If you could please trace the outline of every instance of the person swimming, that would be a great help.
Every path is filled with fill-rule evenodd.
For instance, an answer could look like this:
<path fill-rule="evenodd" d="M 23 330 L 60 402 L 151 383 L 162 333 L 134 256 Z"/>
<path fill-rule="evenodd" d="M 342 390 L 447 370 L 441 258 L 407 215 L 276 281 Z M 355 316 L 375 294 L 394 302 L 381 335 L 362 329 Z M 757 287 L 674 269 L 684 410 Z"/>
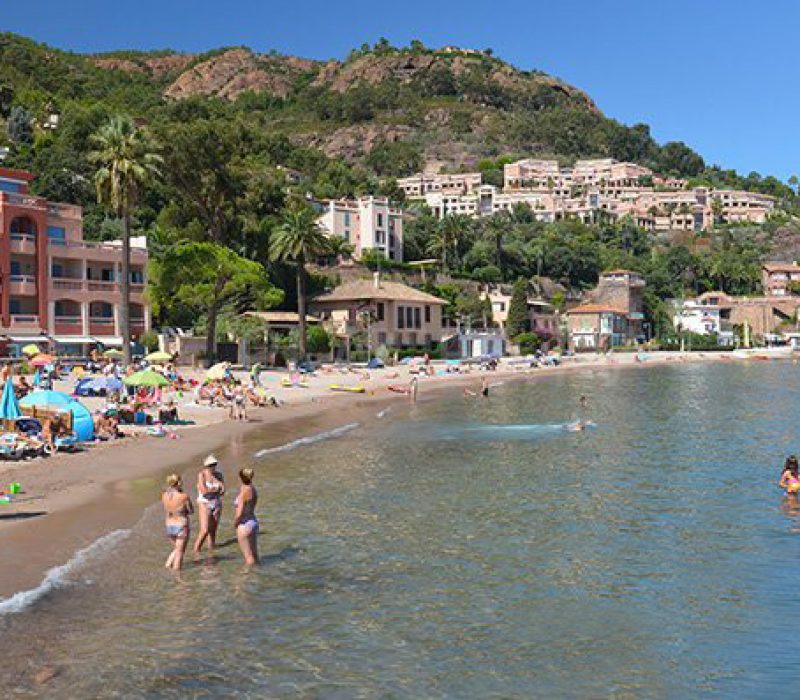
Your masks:
<path fill-rule="evenodd" d="M 258 555 L 257 538 L 259 524 L 255 514 L 255 509 L 258 499 L 258 494 L 252 483 L 254 475 L 254 470 L 250 468 L 244 468 L 239 471 L 241 485 L 240 490 L 235 500 L 235 512 L 234 525 L 236 529 L 237 539 L 247 567 L 251 567 L 258 564 L 259 559 Z"/>
<path fill-rule="evenodd" d="M 218 469 L 218 460 L 214 455 L 210 455 L 204 460 L 203 468 L 198 474 L 197 486 L 199 495 L 197 499 L 200 530 L 194 546 L 194 551 L 197 556 L 207 538 L 209 542 L 209 550 L 213 551 L 216 541 L 216 535 L 221 517 L 222 505 L 222 497 L 225 492 L 224 480 Z"/>
<path fill-rule="evenodd" d="M 172 473 L 166 480 L 167 487 L 162 495 L 162 503 L 166 516 L 165 526 L 167 536 L 173 543 L 173 549 L 165 563 L 166 569 L 181 570 L 189 536 L 189 515 L 193 513 L 192 502 L 188 495 L 183 492 L 183 486 L 181 477 Z"/>
<path fill-rule="evenodd" d="M 791 454 L 786 460 L 783 469 L 779 483 L 779 487 L 784 489 L 787 494 L 798 494 L 800 491 L 800 465 L 796 456 Z"/>

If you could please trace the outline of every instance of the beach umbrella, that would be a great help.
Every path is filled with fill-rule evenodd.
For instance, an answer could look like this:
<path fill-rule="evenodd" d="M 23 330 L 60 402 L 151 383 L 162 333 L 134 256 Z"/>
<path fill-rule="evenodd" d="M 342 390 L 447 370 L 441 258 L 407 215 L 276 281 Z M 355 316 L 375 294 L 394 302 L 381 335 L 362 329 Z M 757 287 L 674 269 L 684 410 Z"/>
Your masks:
<path fill-rule="evenodd" d="M 40 353 L 39 347 L 35 344 L 28 344 L 22 348 L 22 353 L 29 356 L 33 356 Z"/>
<path fill-rule="evenodd" d="M 172 359 L 172 355 L 169 353 L 161 351 L 156 351 L 147 355 L 145 358 L 148 362 L 157 363 L 167 362 Z"/>
<path fill-rule="evenodd" d="M 106 350 L 102 353 L 104 358 L 117 359 L 121 358 L 125 355 L 121 350 L 114 348 Z"/>
<path fill-rule="evenodd" d="M 55 362 L 55 358 L 53 356 L 46 354 L 37 354 L 30 362 L 30 364 L 35 367 L 41 367 L 53 364 Z"/>
<path fill-rule="evenodd" d="M 65 406 L 74 400 L 71 396 L 63 392 L 52 390 L 37 390 L 24 397 L 19 403 L 22 408 L 33 407 L 49 408 L 50 407 L 56 408 Z"/>
<path fill-rule="evenodd" d="M 125 385 L 132 386 L 159 387 L 169 385 L 169 381 L 162 375 L 152 370 L 144 370 L 133 374 L 127 377 L 123 380 Z"/>
<path fill-rule="evenodd" d="M 230 364 L 227 362 L 222 362 L 214 365 L 207 371 L 206 376 L 206 380 L 215 380 L 222 379 L 227 375 Z"/>
<path fill-rule="evenodd" d="M 11 378 L 9 377 L 6 381 L 4 386 L 2 395 L 0 398 L 0 419 L 15 419 L 23 416 L 16 396 Z"/>

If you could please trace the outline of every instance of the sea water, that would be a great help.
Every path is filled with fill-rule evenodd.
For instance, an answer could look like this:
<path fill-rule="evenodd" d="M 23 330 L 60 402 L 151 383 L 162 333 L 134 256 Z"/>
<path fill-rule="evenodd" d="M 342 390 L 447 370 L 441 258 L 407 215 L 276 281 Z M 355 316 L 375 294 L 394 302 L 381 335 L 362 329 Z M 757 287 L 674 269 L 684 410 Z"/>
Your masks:
<path fill-rule="evenodd" d="M 114 536 L 48 581 L 45 592 L 0 608 L 1 683 L 9 694 L 61 697 L 400 697 L 648 697 L 774 697 L 787 694 L 798 675 L 795 648 L 800 607 L 800 507 L 784 500 L 776 485 L 785 453 L 800 449 L 800 370 L 788 362 L 670 366 L 618 371 L 592 371 L 494 387 L 488 400 L 452 395 L 412 406 L 399 402 L 379 419 L 354 424 L 343 411 L 342 430 L 277 451 L 265 436 L 253 435 L 239 452 L 258 472 L 261 567 L 245 574 L 232 532 L 230 502 L 226 503 L 219 550 L 175 576 L 161 568 L 169 548 L 159 507 L 151 508 L 128 534 Z M 578 416 L 597 424 L 578 434 L 564 428 Z M 42 689 L 31 680 L 41 668 L 58 674 Z M 582 416 L 576 399 L 583 394 L 590 400 Z M 232 482 L 235 466 L 228 455 L 225 467 Z"/>

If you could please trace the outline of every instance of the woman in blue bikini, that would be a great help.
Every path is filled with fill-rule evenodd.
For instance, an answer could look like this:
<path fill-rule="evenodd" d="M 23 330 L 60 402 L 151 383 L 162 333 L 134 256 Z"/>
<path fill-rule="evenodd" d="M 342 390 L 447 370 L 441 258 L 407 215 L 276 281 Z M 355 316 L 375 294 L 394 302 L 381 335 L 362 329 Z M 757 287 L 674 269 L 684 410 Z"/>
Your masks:
<path fill-rule="evenodd" d="M 257 536 L 259 527 L 258 521 L 255 515 L 255 508 L 257 504 L 258 494 L 252 483 L 254 472 L 252 468 L 244 468 L 239 471 L 241 483 L 240 491 L 235 500 L 235 514 L 234 525 L 236 529 L 237 539 L 247 567 L 251 567 L 258 564 Z"/>
<path fill-rule="evenodd" d="M 166 560 L 165 567 L 169 569 L 180 570 L 181 568 L 189 537 L 189 515 L 193 513 L 192 502 L 188 495 L 184 493 L 181 477 L 175 474 L 167 477 L 167 487 L 162 496 L 162 503 L 164 507 L 166 516 L 166 534 L 173 543 L 173 550 Z"/>

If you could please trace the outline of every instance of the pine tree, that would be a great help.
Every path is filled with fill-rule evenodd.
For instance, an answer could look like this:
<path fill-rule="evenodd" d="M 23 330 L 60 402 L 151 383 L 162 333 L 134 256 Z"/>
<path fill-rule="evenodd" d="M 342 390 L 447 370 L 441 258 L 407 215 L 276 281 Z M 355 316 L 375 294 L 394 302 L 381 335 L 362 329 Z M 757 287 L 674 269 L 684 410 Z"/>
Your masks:
<path fill-rule="evenodd" d="M 30 145 L 33 141 L 33 133 L 32 124 L 33 118 L 30 112 L 22 106 L 17 105 L 11 109 L 7 124 L 7 134 L 12 143 Z"/>
<path fill-rule="evenodd" d="M 519 278 L 514 285 L 511 299 L 509 305 L 508 314 L 505 328 L 507 337 L 512 339 L 521 334 L 529 330 L 529 323 L 527 299 L 528 295 L 527 282 L 524 278 Z"/>

